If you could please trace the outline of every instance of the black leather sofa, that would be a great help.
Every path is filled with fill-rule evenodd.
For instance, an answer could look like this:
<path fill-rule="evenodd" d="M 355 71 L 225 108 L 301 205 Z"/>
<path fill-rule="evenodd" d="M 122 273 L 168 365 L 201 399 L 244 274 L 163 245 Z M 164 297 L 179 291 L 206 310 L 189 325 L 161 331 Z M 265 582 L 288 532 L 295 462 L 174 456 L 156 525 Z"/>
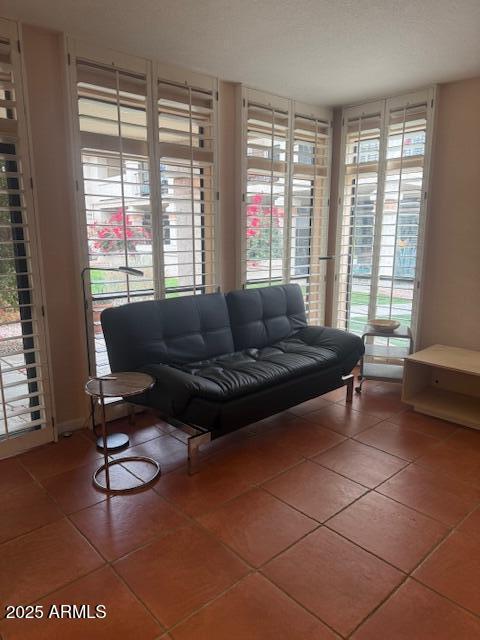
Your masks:
<path fill-rule="evenodd" d="M 332 328 L 307 325 L 303 297 L 300 287 L 296 283 L 262 288 L 233 291 L 225 295 L 220 293 L 141 302 L 106 309 L 102 313 L 101 320 L 112 371 L 141 371 L 151 374 L 157 382 L 151 390 L 128 401 L 156 409 L 159 413 L 191 434 L 189 441 L 189 458 L 193 464 L 200 444 L 347 384 L 350 400 L 354 380 L 350 373 L 364 351 L 363 343 L 357 336 Z"/>

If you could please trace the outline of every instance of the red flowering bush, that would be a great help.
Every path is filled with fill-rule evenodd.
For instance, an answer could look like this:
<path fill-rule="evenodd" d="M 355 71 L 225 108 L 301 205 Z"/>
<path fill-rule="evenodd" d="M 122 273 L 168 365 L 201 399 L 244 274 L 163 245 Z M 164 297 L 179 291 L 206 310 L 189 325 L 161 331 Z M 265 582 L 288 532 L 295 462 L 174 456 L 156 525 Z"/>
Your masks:
<path fill-rule="evenodd" d="M 270 258 L 270 243 L 272 251 L 271 252 L 272 258 L 281 258 L 283 254 L 283 236 L 282 232 L 284 212 L 283 208 L 266 206 L 264 194 L 255 194 L 252 199 L 252 203 L 247 206 L 247 228 L 246 232 L 248 244 L 248 258 L 251 260 L 264 260 Z"/>
<path fill-rule="evenodd" d="M 134 221 L 131 215 L 125 215 L 123 208 L 119 208 L 109 219 L 107 223 L 103 226 L 95 224 L 91 228 L 92 236 L 96 239 L 93 243 L 93 248 L 98 251 L 104 253 L 123 251 L 125 240 L 129 252 L 134 252 L 139 241 L 151 241 L 152 236 L 150 227 L 145 227 Z"/>

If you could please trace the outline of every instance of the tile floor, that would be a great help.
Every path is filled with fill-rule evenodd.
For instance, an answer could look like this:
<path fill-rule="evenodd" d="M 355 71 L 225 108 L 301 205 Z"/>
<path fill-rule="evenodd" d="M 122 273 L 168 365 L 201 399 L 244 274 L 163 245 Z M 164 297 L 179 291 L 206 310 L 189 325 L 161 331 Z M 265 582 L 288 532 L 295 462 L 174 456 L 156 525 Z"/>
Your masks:
<path fill-rule="evenodd" d="M 4 640 L 52 639 L 223 640 L 316 640 L 346 638 L 358 640 L 472 640 L 480 636 L 480 433 L 415 413 L 401 403 L 399 385 L 368 382 L 351 407 L 345 404 L 344 390 L 331 393 L 214 442 L 203 451 L 201 472 L 191 477 L 186 474 L 186 447 L 181 433 L 148 414 L 139 415 L 134 431 L 124 422 L 114 425 L 131 431 L 132 451 L 156 457 L 162 465 L 163 476 L 147 491 L 109 498 L 92 487 L 91 474 L 100 461 L 91 434 L 85 431 L 0 463 L 0 610 L 7 604 L 40 604 L 46 612 L 52 604 L 105 604 L 108 616 L 102 620 L 0 620 L 0 637 Z M 146 471 L 139 465 L 127 469 L 116 467 L 114 481 L 128 487 Z"/>

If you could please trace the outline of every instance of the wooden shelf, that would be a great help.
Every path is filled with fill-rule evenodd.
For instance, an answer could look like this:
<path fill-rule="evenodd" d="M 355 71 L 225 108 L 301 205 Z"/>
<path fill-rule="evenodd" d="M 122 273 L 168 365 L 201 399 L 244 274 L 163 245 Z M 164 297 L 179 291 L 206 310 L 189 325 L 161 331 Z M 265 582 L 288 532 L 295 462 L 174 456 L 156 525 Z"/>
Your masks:
<path fill-rule="evenodd" d="M 480 352 L 439 345 L 435 345 L 405 358 L 405 368 L 402 391 L 402 399 L 405 403 L 413 405 L 414 410 L 475 429 L 480 429 Z"/>
<path fill-rule="evenodd" d="M 435 345 L 408 356 L 408 360 L 420 364 L 428 365 L 471 375 L 480 376 L 480 352 L 476 351 L 441 345 Z"/>
<path fill-rule="evenodd" d="M 428 387 L 411 398 L 408 402 L 412 404 L 415 410 L 432 416 L 454 422 L 471 428 L 480 429 L 480 398 L 478 398 L 442 389 L 432 387 Z"/>

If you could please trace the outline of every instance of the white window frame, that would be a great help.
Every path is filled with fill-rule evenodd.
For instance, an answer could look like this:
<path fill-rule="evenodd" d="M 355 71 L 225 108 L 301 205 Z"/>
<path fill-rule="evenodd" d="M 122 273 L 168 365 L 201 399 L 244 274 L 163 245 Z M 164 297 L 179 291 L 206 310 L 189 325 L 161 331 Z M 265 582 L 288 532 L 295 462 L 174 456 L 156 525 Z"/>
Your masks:
<path fill-rule="evenodd" d="M 344 108 L 342 112 L 342 126 L 340 148 L 340 165 L 338 183 L 338 194 L 336 210 L 336 254 L 337 258 L 335 266 L 332 326 L 338 327 L 338 307 L 340 282 L 339 261 L 341 246 L 342 218 L 344 202 L 343 198 L 346 169 L 345 159 L 346 151 L 347 118 L 364 117 L 380 113 L 380 136 L 376 204 L 372 281 L 377 280 L 378 262 L 379 245 L 381 238 L 379 231 L 382 221 L 382 212 L 383 194 L 385 186 L 386 158 L 386 148 L 388 133 L 388 117 L 391 110 L 425 102 L 427 110 L 426 139 L 423 169 L 422 192 L 420 207 L 414 287 L 413 292 L 411 329 L 415 342 L 417 338 L 420 322 L 423 276 L 425 257 L 425 232 L 428 219 L 431 163 L 436 111 L 436 85 L 421 90 L 384 99 Z M 369 312 L 375 300 L 375 296 L 370 296 Z"/>
<path fill-rule="evenodd" d="M 291 279 L 290 231 L 291 225 L 293 160 L 292 153 L 295 116 L 319 120 L 328 124 L 328 141 L 327 172 L 325 178 L 326 189 L 323 198 L 322 209 L 324 213 L 323 219 L 319 221 L 322 228 L 319 246 L 315 247 L 314 254 L 318 257 L 326 257 L 328 245 L 328 228 L 330 193 L 333 111 L 328 108 L 310 105 L 284 97 L 271 94 L 242 85 L 237 94 L 237 112 L 239 119 L 237 134 L 237 154 L 238 184 L 237 191 L 239 195 L 237 234 L 237 245 L 238 253 L 236 276 L 237 286 L 244 289 L 247 285 L 246 255 L 247 249 L 246 226 L 247 187 L 248 107 L 249 102 L 288 113 L 287 147 L 285 202 L 286 221 L 285 226 L 286 236 L 284 240 L 285 250 L 282 282 L 287 284 Z M 319 295 L 321 299 L 317 315 L 319 324 L 323 324 L 325 319 L 326 273 L 327 263 L 323 261 L 318 266 L 320 273 Z M 314 266 L 312 261 L 309 266 Z"/>
<path fill-rule="evenodd" d="M 53 390 L 51 382 L 52 378 L 44 284 L 43 267 L 40 258 L 41 254 L 40 231 L 37 212 L 37 201 L 34 177 L 32 145 L 28 112 L 28 96 L 26 82 L 26 71 L 22 53 L 23 49 L 21 25 L 16 22 L 0 18 L 0 34 L 11 41 L 12 64 L 16 77 L 15 90 L 17 109 L 18 141 L 17 145 L 21 166 L 27 219 L 23 224 L 28 227 L 29 257 L 32 272 L 30 276 L 33 315 L 38 330 L 36 350 L 40 357 L 38 366 L 41 371 L 40 392 L 44 405 L 42 427 L 28 431 L 21 431 L 8 435 L 0 441 L 0 458 L 12 456 L 21 452 L 57 439 L 57 431 L 53 413 L 54 401 Z"/>

